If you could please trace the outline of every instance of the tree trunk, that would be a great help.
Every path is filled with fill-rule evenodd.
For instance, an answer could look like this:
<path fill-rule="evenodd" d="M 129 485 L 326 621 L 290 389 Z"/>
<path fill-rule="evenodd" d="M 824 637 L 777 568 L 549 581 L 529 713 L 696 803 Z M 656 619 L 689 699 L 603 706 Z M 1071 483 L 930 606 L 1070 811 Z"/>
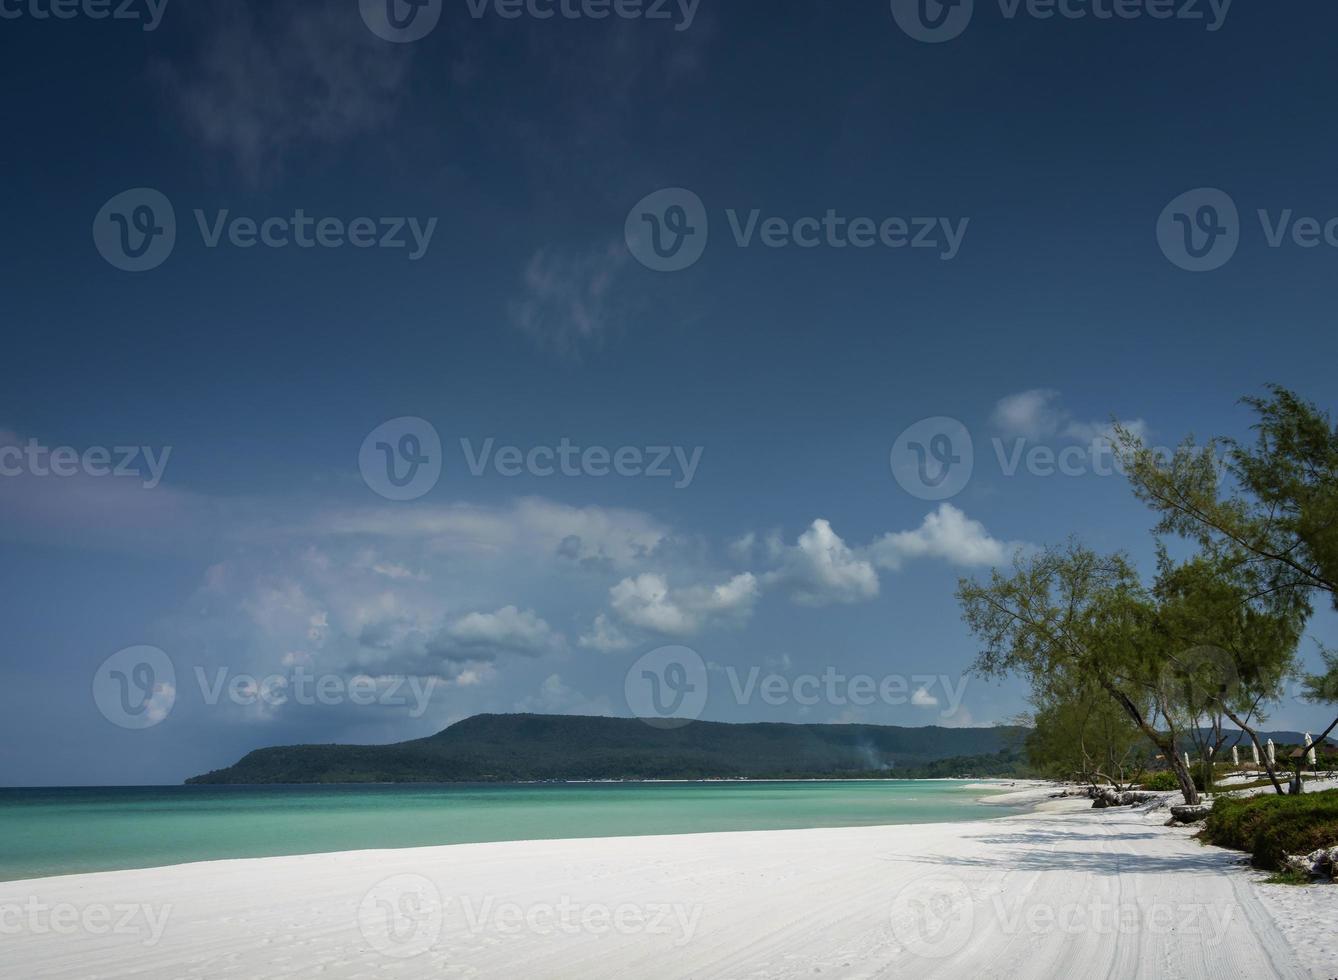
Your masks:
<path fill-rule="evenodd" d="M 1247 725 L 1230 710 L 1226 710 L 1227 717 L 1249 736 L 1269 777 L 1278 795 L 1285 795 L 1285 792 L 1277 776 L 1273 767 L 1268 761 L 1268 756 L 1264 746 L 1260 744 L 1258 737 L 1255 731 Z"/>
<path fill-rule="evenodd" d="M 1179 784 L 1186 803 L 1191 805 L 1198 804 L 1200 800 L 1198 792 L 1193 782 L 1192 777 L 1181 756 L 1176 750 L 1172 741 L 1170 749 L 1163 749 L 1170 759 L 1173 771 Z"/>
<path fill-rule="evenodd" d="M 1105 677 L 1097 677 L 1098 682 L 1124 709 L 1140 730 L 1168 759 L 1179 784 L 1186 804 L 1193 805 L 1200 803 L 1199 794 L 1182 759 L 1177 753 L 1174 734 L 1164 739 L 1143 717 L 1137 705 L 1128 696 Z"/>

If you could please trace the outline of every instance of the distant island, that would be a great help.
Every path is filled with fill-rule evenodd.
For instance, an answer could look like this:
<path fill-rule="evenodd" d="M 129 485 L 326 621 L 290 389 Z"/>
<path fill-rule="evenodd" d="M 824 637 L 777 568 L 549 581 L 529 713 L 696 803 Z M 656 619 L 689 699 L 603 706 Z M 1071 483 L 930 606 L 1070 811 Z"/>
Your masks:
<path fill-rule="evenodd" d="M 484 714 L 465 719 L 428 738 L 385 745 L 300 745 L 253 750 L 233 766 L 188 779 L 187 784 L 382 783 L 393 782 L 502 782 L 576 780 L 951 777 L 1011 776 L 1024 773 L 1022 743 L 1028 730 L 1020 727 L 958 728 L 857 725 L 696 722 L 674 729 L 658 728 L 634 718 Z"/>

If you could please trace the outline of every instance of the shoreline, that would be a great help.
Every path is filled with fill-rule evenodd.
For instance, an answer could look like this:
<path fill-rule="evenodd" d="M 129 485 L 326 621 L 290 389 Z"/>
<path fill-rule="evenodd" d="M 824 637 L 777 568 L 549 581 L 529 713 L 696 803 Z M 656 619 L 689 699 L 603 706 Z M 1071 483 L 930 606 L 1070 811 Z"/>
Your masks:
<path fill-rule="evenodd" d="M 1163 816 L 1131 809 L 1093 810 L 1084 798 L 1051 799 L 1058 785 L 1002 780 L 967 784 L 986 792 L 980 800 L 1029 797 L 1028 812 L 963 822 L 485 843 L 218 861 L 0 882 L 0 909 L 37 905 L 66 909 L 77 929 L 13 934 L 13 915 L 0 917 L 13 975 L 87 976 L 354 976 L 419 977 L 451 974 L 572 976 L 875 976 L 946 978 L 968 974 L 1030 978 L 1077 974 L 1137 975 L 1140 964 L 1157 976 L 1332 977 L 1338 888 L 1265 886 L 1236 853 L 1199 845 L 1186 830 L 1161 826 Z M 91 910 L 112 910 L 128 932 L 85 922 Z"/>
<path fill-rule="evenodd" d="M 372 850 L 393 850 L 490 843 L 550 840 L 586 840 L 628 836 L 663 836 L 704 833 L 742 833 L 792 829 L 820 829 L 973 821 L 975 806 L 988 801 L 1009 806 L 1002 794 L 1015 787 L 1043 785 L 1035 780 L 995 779 L 935 779 L 929 780 L 753 780 L 689 781 L 638 781 L 561 783 L 463 784 L 387 784 L 371 788 L 370 792 L 407 790 L 412 796 L 425 791 L 431 801 L 438 788 L 448 796 L 454 789 L 469 795 L 478 790 L 549 791 L 560 795 L 562 790 L 646 789 L 663 788 L 666 792 L 691 785 L 716 788 L 719 800 L 727 800 L 729 785 L 739 790 L 811 786 L 851 786 L 878 792 L 877 786 L 901 786 L 889 807 L 871 816 L 869 809 L 847 811 L 832 803 L 802 817 L 768 819 L 768 803 L 751 804 L 751 820 L 713 811 L 703 814 L 680 796 L 669 801 L 677 818 L 665 819 L 669 808 L 647 815 L 649 824 L 625 816 L 596 825 L 572 821 L 561 808 L 552 814 L 553 819 L 527 820 L 524 827 L 479 824 L 436 833 L 429 830 L 434 819 L 456 820 L 455 810 L 438 811 L 429 806 L 398 825 L 402 833 L 368 831 L 315 838 L 320 842 L 289 840 L 289 847 L 239 845 L 219 848 L 164 847 L 122 856 L 116 861 L 84 861 L 56 856 L 62 845 L 55 837 L 47 840 L 50 860 L 21 862 L 10 868 L 0 861 L 0 882 L 62 878 L 90 874 L 159 869 L 223 861 L 325 855 Z M 295 787 L 227 787 L 247 797 L 254 788 L 258 799 L 309 789 L 303 785 Z M 350 789 L 357 795 L 365 784 L 323 784 L 313 788 L 313 801 Z M 318 806 L 310 812 L 313 820 L 327 823 L 328 812 Z M 783 792 L 770 803 L 788 813 Z M 935 797 L 952 812 L 932 811 Z M 269 832 L 292 835 L 294 828 L 279 827 Z M 846 812 L 865 814 L 852 820 L 841 819 Z M 207 820 L 215 815 L 207 809 L 197 815 Z M 922 803 L 929 803 L 932 812 L 920 812 Z M 1009 809 L 1018 810 L 1027 804 L 1021 800 Z M 911 783 L 924 786 L 925 793 L 916 792 Z M 857 805 L 874 797 L 847 801 Z M 618 793 L 608 797 L 616 806 Z M 174 835 L 180 844 L 180 827 Z"/>

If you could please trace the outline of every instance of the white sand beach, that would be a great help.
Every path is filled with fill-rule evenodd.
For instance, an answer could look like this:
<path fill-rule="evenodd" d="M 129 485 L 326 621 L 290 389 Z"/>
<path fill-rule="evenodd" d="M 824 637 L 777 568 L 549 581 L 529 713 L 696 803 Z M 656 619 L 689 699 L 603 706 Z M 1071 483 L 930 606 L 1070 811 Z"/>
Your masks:
<path fill-rule="evenodd" d="M 1035 813 L 967 823 L 484 844 L 233 861 L 0 883 L 0 973 L 7 977 L 405 978 L 410 977 L 905 977 L 1320 978 L 1338 976 L 1338 886 L 1269 886 L 1233 852 L 1199 845 L 1186 829 L 1164 827 L 1165 815 L 1125 809 L 1092 811 L 1084 800 L 1051 800 Z M 1013 800 L 1043 797 L 1045 790 L 1024 789 Z"/>

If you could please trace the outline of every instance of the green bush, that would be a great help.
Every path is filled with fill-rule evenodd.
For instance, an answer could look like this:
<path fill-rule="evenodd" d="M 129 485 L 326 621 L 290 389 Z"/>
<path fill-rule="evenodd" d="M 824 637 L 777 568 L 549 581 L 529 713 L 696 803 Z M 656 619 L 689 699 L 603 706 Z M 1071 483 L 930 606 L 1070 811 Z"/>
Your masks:
<path fill-rule="evenodd" d="M 1338 789 L 1292 797 L 1269 794 L 1243 798 L 1224 796 L 1217 798 L 1199 837 L 1206 842 L 1251 853 L 1253 863 L 1258 867 L 1277 870 L 1286 854 L 1306 854 L 1319 848 L 1338 846 Z"/>
<path fill-rule="evenodd" d="M 1144 778 L 1142 784 L 1145 789 L 1152 791 L 1179 791 L 1179 784 L 1174 773 L 1168 770 L 1150 773 Z"/>
<path fill-rule="evenodd" d="M 1144 777 L 1142 784 L 1145 789 L 1153 791 L 1180 791 L 1180 785 L 1173 771 L 1167 770 L 1161 770 L 1150 774 Z M 1193 784 L 1201 792 L 1205 790 L 1202 771 L 1198 767 L 1194 767 L 1190 773 Z"/>

